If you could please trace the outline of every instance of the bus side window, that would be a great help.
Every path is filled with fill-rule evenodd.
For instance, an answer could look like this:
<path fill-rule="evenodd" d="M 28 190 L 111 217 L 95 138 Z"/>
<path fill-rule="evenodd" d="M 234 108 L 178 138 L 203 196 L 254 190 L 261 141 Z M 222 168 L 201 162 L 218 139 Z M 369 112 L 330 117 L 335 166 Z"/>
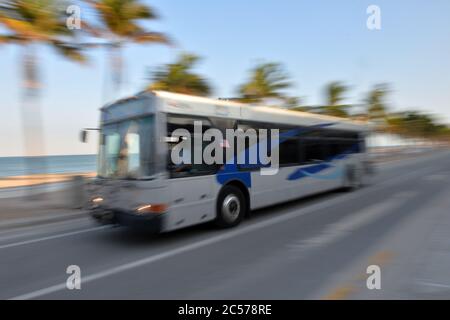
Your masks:
<path fill-rule="evenodd" d="M 309 164 L 325 160 L 326 155 L 324 143 L 325 132 L 321 129 L 315 128 L 312 130 L 308 130 L 303 133 L 300 138 L 302 150 L 303 155 L 302 156 L 303 164 Z"/>
<path fill-rule="evenodd" d="M 280 145 L 279 154 L 279 163 L 281 166 L 298 165 L 300 162 L 300 146 L 299 139 L 295 138 L 289 138 L 281 143 Z"/>
<path fill-rule="evenodd" d="M 260 169 L 262 165 L 259 158 L 259 149 L 265 144 L 264 150 L 270 151 L 270 126 L 264 123 L 253 122 L 249 121 L 239 121 L 237 127 L 238 129 L 242 130 L 241 134 L 244 134 L 244 141 L 243 150 L 238 149 L 237 139 L 235 139 L 234 144 L 234 152 L 239 163 L 239 168 L 242 170 L 255 170 Z M 260 136 L 260 132 L 261 128 L 266 130 L 267 136 Z M 257 162 L 253 163 L 254 159 Z"/>
<path fill-rule="evenodd" d="M 207 143 L 204 143 L 201 136 L 195 136 L 194 129 L 195 122 L 201 122 L 202 128 L 202 133 L 211 128 L 212 127 L 211 123 L 208 119 L 200 117 L 191 117 L 175 115 L 168 115 L 167 124 L 168 128 L 167 129 L 168 136 L 171 137 L 174 131 L 178 129 L 183 129 L 188 131 L 191 139 L 191 150 L 184 150 L 180 151 L 188 154 L 180 154 L 180 156 L 190 159 L 189 163 L 176 164 L 172 162 L 171 152 L 177 143 L 173 143 L 169 144 L 169 151 L 167 165 L 168 163 L 168 170 L 171 178 L 180 178 L 192 176 L 212 174 L 216 172 L 217 166 L 215 165 L 208 165 L 203 162 L 203 151 Z M 194 153 L 197 152 L 202 152 L 202 164 L 195 164 Z M 199 144 L 203 148 L 200 151 L 195 149 Z M 186 139 L 190 137 L 182 137 Z"/>
<path fill-rule="evenodd" d="M 312 163 L 325 160 L 326 156 L 325 152 L 324 151 L 324 141 L 319 138 L 313 138 L 311 139 L 302 139 L 303 158 L 305 163 Z"/>

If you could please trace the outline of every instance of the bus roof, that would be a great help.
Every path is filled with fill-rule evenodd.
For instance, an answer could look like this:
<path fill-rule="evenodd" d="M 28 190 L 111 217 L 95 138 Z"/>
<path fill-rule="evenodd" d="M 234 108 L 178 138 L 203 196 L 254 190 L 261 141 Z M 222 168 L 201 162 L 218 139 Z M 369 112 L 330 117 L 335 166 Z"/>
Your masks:
<path fill-rule="evenodd" d="M 105 106 L 102 110 L 108 109 L 126 102 L 139 100 L 139 98 L 151 95 L 157 97 L 165 102 L 162 107 L 163 111 L 170 113 L 211 117 L 220 117 L 234 119 L 299 126 L 305 126 L 326 125 L 332 128 L 340 130 L 363 131 L 369 131 L 369 123 L 362 121 L 357 121 L 349 119 L 311 113 L 291 110 L 275 107 L 242 103 L 181 94 L 162 91 L 146 91 L 133 96 L 119 100 Z"/>
<path fill-rule="evenodd" d="M 233 118 L 237 117 L 244 120 L 250 120 L 262 122 L 270 122 L 293 125 L 319 125 L 327 123 L 334 123 L 333 127 L 339 129 L 357 131 L 368 131 L 369 127 L 368 123 L 363 121 L 358 121 L 342 118 L 305 112 L 288 110 L 281 108 L 247 104 L 231 101 L 221 100 L 160 91 L 154 91 L 153 94 L 170 103 L 165 107 L 171 112 L 188 114 L 192 115 L 217 116 L 217 108 L 220 108 L 220 116 L 227 116 Z M 182 107 L 176 106 L 177 103 L 181 103 Z"/>

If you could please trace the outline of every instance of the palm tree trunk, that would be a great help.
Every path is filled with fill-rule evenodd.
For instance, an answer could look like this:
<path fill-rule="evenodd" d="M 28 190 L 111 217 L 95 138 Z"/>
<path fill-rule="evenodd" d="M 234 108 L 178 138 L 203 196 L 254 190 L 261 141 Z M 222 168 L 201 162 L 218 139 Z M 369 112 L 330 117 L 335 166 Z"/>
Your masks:
<path fill-rule="evenodd" d="M 122 90 L 123 76 L 123 64 L 122 51 L 120 45 L 113 45 L 110 52 L 111 58 L 112 77 L 113 87 L 113 96 L 117 97 L 120 93 L 121 88 Z"/>
<path fill-rule="evenodd" d="M 39 95 L 40 85 L 37 67 L 37 59 L 35 53 L 36 48 L 32 45 L 25 45 L 24 49 L 22 65 L 23 69 L 22 100 L 22 120 L 24 144 L 25 162 L 25 170 L 28 175 L 39 173 L 45 173 L 47 169 L 45 158 L 35 156 L 41 156 L 45 155 L 45 147 L 42 120 L 41 109 L 39 103 Z M 27 195 L 35 195 L 31 187 Z"/>

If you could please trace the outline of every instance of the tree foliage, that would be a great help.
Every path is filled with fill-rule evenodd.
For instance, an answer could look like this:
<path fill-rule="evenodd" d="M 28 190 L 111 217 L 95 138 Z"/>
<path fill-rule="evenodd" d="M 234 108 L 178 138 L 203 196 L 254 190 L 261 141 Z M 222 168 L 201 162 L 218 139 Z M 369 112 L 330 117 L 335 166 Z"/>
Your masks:
<path fill-rule="evenodd" d="M 250 72 L 250 76 L 247 82 L 240 86 L 239 90 L 240 100 L 249 103 L 260 103 L 265 99 L 269 99 L 271 98 L 284 100 L 288 98 L 283 91 L 291 86 L 289 78 L 282 65 L 278 63 L 263 63 L 255 66 Z"/>
<path fill-rule="evenodd" d="M 74 32 L 66 26 L 67 15 L 58 4 L 58 0 L 6 0 L 0 6 L 0 24 L 4 26 L 5 32 L 0 35 L 0 43 L 6 44 L 11 43 L 19 44 L 23 45 L 42 44 L 48 45 L 56 50 L 63 56 L 73 61 L 84 62 L 86 58 L 82 51 L 82 47 L 75 44 L 73 40 Z"/>
<path fill-rule="evenodd" d="M 370 91 L 365 102 L 367 106 L 367 113 L 368 119 L 373 120 L 378 120 L 386 118 L 387 107 L 385 101 L 386 96 L 389 92 L 388 86 L 385 84 L 378 84 Z"/>
<path fill-rule="evenodd" d="M 442 124 L 437 123 L 433 117 L 423 113 L 415 111 L 408 111 L 401 113 L 391 114 L 388 118 L 388 131 L 401 135 L 414 138 L 438 138 L 449 137 L 450 131 L 448 127 Z"/>
<path fill-rule="evenodd" d="M 336 81 L 327 85 L 325 91 L 327 101 L 326 105 L 322 107 L 322 113 L 332 116 L 341 117 L 348 117 L 349 115 L 348 110 L 350 106 L 342 103 L 345 98 L 344 95 L 349 88 L 340 82 Z"/>
<path fill-rule="evenodd" d="M 96 10 L 101 22 L 101 26 L 87 26 L 89 31 L 94 35 L 107 40 L 109 45 L 116 46 L 120 46 L 128 42 L 137 43 L 157 43 L 168 44 L 171 42 L 165 34 L 156 32 L 151 32 L 140 25 L 140 22 L 154 20 L 159 18 L 152 8 L 140 0 L 84 0 L 88 3 Z"/>
<path fill-rule="evenodd" d="M 192 54 L 182 54 L 175 63 L 168 64 L 155 71 L 152 77 L 153 82 L 149 87 L 150 90 L 160 90 L 185 94 L 204 96 L 210 95 L 212 90 L 210 85 L 206 79 L 192 71 L 195 65 L 201 59 L 197 56 Z"/>

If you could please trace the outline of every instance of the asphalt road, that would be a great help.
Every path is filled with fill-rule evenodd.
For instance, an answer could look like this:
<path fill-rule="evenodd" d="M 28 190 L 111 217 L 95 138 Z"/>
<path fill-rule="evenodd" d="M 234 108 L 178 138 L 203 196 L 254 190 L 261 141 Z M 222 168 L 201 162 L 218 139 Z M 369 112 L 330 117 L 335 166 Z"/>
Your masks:
<path fill-rule="evenodd" d="M 217 230 L 206 225 L 154 237 L 130 232 L 124 228 L 100 227 L 87 218 L 17 230 L 0 232 L 0 299 L 280 299 L 369 299 L 450 298 L 450 152 L 436 152 L 424 156 L 380 165 L 378 172 L 370 185 L 351 193 L 336 191 L 257 211 L 252 217 L 237 228 L 230 230 Z M 67 290 L 66 285 L 68 265 L 78 265 L 81 269 L 81 290 Z M 369 290 L 366 285 L 368 265 L 378 265 L 381 271 L 381 290 Z"/>

